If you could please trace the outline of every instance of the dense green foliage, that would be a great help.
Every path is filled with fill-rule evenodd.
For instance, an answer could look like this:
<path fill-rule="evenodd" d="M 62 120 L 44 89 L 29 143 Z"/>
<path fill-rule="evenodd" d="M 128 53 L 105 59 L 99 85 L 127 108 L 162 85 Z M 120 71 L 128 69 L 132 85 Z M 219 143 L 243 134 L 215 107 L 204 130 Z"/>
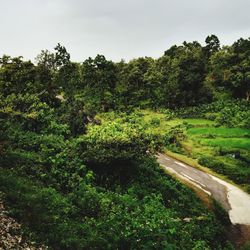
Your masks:
<path fill-rule="evenodd" d="M 216 107 L 221 103 L 217 102 L 205 106 L 181 109 L 174 113 L 169 110 L 153 111 L 145 110 L 137 111 L 127 116 L 132 121 L 144 128 L 144 134 L 150 140 L 150 149 L 164 150 L 166 149 L 186 156 L 198 160 L 201 165 L 211 168 L 214 171 L 227 177 L 243 187 L 249 192 L 250 170 L 249 172 L 250 154 L 250 130 L 243 119 L 238 119 L 238 123 L 234 123 L 236 117 L 228 115 L 226 121 L 218 118 L 224 115 L 224 111 L 233 106 L 231 102 L 223 103 L 223 108 L 219 111 Z M 239 107 L 237 103 L 234 103 L 235 110 L 242 110 L 238 112 L 249 113 L 248 104 L 243 102 Z M 114 117 L 114 115 L 102 115 L 102 119 L 107 120 L 119 120 L 124 122 L 126 119 L 122 115 Z M 181 118 L 183 117 L 204 117 L 202 118 Z M 209 116 L 210 120 L 204 119 Z M 212 117 L 210 111 L 214 114 Z"/>
<path fill-rule="evenodd" d="M 233 133 L 242 139 L 241 144 L 237 141 L 236 146 L 240 153 L 240 161 L 248 161 L 249 133 L 250 122 L 249 105 L 249 57 L 250 39 L 241 39 L 229 47 L 221 48 L 217 37 L 212 35 L 206 39 L 206 45 L 202 46 L 196 42 L 171 47 L 159 59 L 140 58 L 127 62 L 114 63 L 101 55 L 85 60 L 82 64 L 71 62 L 66 48 L 58 44 L 53 53 L 45 50 L 38 55 L 35 64 L 20 57 L 12 58 L 5 55 L 0 60 L 0 191 L 4 191 L 6 201 L 12 214 L 22 222 L 26 234 L 54 249 L 231 249 L 225 238 L 225 224 L 217 214 L 207 210 L 200 202 L 193 192 L 163 172 L 152 155 L 165 147 L 185 153 L 184 142 L 207 132 L 191 129 L 201 123 L 206 127 L 216 126 L 239 127 Z M 221 128 L 209 131 L 209 137 L 198 139 L 201 145 L 219 146 L 221 155 L 226 154 L 223 140 L 211 141 L 216 136 L 227 137 L 227 131 Z M 200 159 L 204 164 L 213 162 L 206 159 L 212 155 L 204 155 Z M 214 163 L 218 171 L 227 174 L 220 164 Z M 151 109 L 141 111 L 140 107 Z M 240 182 L 245 184 L 245 176 Z M 160 112 L 151 112 L 157 108 Z M 189 118 L 201 118 L 197 120 Z"/>
<path fill-rule="evenodd" d="M 9 102 L 2 100 L 4 106 L 0 113 L 3 120 L 2 134 L 4 141 L 1 151 L 1 161 L 0 188 L 6 195 L 6 199 L 11 209 L 12 214 L 18 218 L 23 224 L 27 233 L 31 232 L 35 239 L 43 242 L 54 249 L 126 249 L 130 248 L 134 249 L 197 248 L 205 247 L 214 249 L 223 247 L 226 241 L 222 237 L 223 227 L 213 214 L 204 208 L 192 192 L 160 171 L 154 159 L 145 152 L 148 147 L 148 137 L 144 136 L 143 129 L 139 124 L 125 122 L 126 118 L 120 121 L 105 122 L 101 125 L 88 125 L 86 134 L 75 137 L 70 136 L 69 127 L 65 124 L 57 123 L 58 119 L 53 110 L 44 104 L 41 109 L 36 103 L 36 97 L 29 105 L 29 99 L 25 98 L 17 101 L 27 106 L 24 112 L 20 111 L 19 107 L 13 105 L 12 109 L 8 108 Z M 41 126 L 27 127 L 30 123 L 30 119 Z M 190 222 L 184 221 L 186 217 L 191 218 Z"/>

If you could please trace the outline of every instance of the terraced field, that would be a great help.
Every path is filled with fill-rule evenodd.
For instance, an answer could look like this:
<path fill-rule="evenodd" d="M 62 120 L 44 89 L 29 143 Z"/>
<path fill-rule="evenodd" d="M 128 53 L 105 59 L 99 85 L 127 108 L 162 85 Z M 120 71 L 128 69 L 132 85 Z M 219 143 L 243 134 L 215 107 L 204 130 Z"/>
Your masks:
<path fill-rule="evenodd" d="M 229 179 L 242 186 L 249 192 L 250 190 L 250 130 L 242 128 L 232 128 L 204 126 L 197 124 L 200 126 L 195 126 L 187 129 L 186 133 L 187 139 L 181 143 L 184 149 L 184 153 L 190 156 L 190 157 L 198 159 L 199 163 L 211 169 L 216 172 L 225 176 Z"/>

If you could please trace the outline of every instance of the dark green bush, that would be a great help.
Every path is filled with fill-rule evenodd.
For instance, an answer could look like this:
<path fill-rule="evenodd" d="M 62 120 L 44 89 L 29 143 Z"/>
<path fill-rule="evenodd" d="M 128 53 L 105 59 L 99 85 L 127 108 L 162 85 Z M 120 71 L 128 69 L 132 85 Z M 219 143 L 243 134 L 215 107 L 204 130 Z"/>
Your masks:
<path fill-rule="evenodd" d="M 198 163 L 202 165 L 212 169 L 219 173 L 229 177 L 231 179 L 240 184 L 248 183 L 250 180 L 250 172 L 247 164 L 241 162 L 239 166 L 239 163 L 237 166 L 229 164 L 221 159 L 221 160 L 214 157 L 209 156 L 203 156 L 198 159 Z"/>
<path fill-rule="evenodd" d="M 217 160 L 211 157 L 203 156 L 198 159 L 198 163 L 202 165 L 210 168 L 216 170 L 214 171 L 218 171 L 220 173 L 224 173 L 224 169 L 225 167 L 224 163 Z"/>
<path fill-rule="evenodd" d="M 220 242 L 225 241 L 221 238 L 222 228 L 213 215 L 203 208 L 193 193 L 169 177 L 163 175 L 153 160 L 145 159 L 138 167 L 142 170 L 135 181 L 122 193 L 100 190 L 84 182 L 70 194 L 64 195 L 52 188 L 45 188 L 40 183 L 31 181 L 26 178 L 18 176 L 12 171 L 0 170 L 0 190 L 6 194 L 6 200 L 11 209 L 11 213 L 21 221 L 27 234 L 32 231 L 34 239 L 43 243 L 54 249 L 128 249 L 164 249 L 171 246 L 175 249 L 194 248 L 200 241 L 209 248 L 220 249 Z M 189 223 L 182 220 L 187 216 L 193 220 Z M 195 219 L 203 216 L 203 220 Z"/>
<path fill-rule="evenodd" d="M 150 120 L 150 124 L 156 127 L 160 125 L 160 119 L 158 118 L 153 118 Z"/>

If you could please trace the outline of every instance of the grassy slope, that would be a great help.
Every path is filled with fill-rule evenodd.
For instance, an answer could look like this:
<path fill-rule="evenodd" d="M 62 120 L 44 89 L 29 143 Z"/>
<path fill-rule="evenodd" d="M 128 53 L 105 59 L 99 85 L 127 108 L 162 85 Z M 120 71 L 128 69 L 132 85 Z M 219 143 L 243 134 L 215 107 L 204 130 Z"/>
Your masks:
<path fill-rule="evenodd" d="M 215 136 L 228 138 L 241 137 L 250 137 L 250 130 L 248 129 L 238 128 L 234 128 L 216 127 L 202 127 L 200 128 L 192 128 L 188 129 L 187 134 L 190 135 L 194 135 L 198 136 L 207 135 Z M 199 125 L 201 125 L 200 123 Z"/>
<path fill-rule="evenodd" d="M 249 150 L 250 146 L 250 139 L 246 138 L 218 138 L 214 139 L 203 139 L 199 142 L 201 142 L 201 144 L 210 146 L 215 147 L 220 147 L 232 149 L 242 149 Z"/>
<path fill-rule="evenodd" d="M 248 163 L 241 158 L 235 158 L 235 154 L 236 152 L 240 153 L 241 157 L 247 158 L 250 153 L 250 140 L 249 138 L 250 130 L 237 128 L 225 128 L 206 127 L 202 128 L 191 128 L 187 130 L 187 140 L 182 143 L 185 153 L 194 158 L 207 157 L 209 162 L 209 159 L 213 159 L 214 163 L 208 164 L 208 167 L 211 167 L 214 171 L 224 175 L 235 182 L 242 185 L 242 187 L 246 187 L 246 190 L 249 191 L 249 182 L 250 170 L 248 166 Z"/>

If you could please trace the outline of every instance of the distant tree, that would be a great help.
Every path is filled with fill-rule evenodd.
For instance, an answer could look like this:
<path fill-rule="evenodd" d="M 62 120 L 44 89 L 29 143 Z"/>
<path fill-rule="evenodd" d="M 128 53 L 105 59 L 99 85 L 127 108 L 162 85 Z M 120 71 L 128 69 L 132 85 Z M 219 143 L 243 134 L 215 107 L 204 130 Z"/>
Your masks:
<path fill-rule="evenodd" d="M 206 45 L 204 48 L 205 56 L 210 57 L 213 53 L 217 52 L 220 48 L 220 42 L 217 36 L 216 35 L 212 35 L 210 36 L 209 36 L 205 39 Z"/>
<path fill-rule="evenodd" d="M 89 106 L 89 109 L 106 111 L 114 106 L 114 102 L 113 95 L 116 83 L 116 69 L 115 65 L 112 61 L 108 61 L 103 55 L 97 55 L 94 59 L 90 58 L 84 61 L 82 65 L 82 80 L 83 92 L 86 101 L 86 105 Z"/>
<path fill-rule="evenodd" d="M 178 50 L 178 46 L 176 45 L 174 45 L 169 48 L 169 49 L 164 52 L 164 55 L 167 56 L 172 57 L 176 56 L 176 54 Z"/>
<path fill-rule="evenodd" d="M 78 94 L 83 91 L 83 87 L 81 75 L 81 64 L 77 63 L 70 62 L 61 68 L 58 72 L 55 80 L 60 89 L 64 94 L 64 98 L 72 98 L 75 96 L 74 95 Z"/>
<path fill-rule="evenodd" d="M 142 107 L 149 104 L 150 100 L 150 91 L 149 87 L 150 83 L 146 83 L 144 77 L 153 61 L 153 59 L 148 57 L 144 58 L 140 58 L 132 60 L 126 64 L 122 62 L 119 66 L 118 64 L 119 70 L 117 87 L 118 91 L 118 98 L 123 100 L 123 103 L 126 108 L 138 106 Z"/>
<path fill-rule="evenodd" d="M 56 52 L 55 53 L 55 57 L 54 55 L 55 61 L 55 63 L 57 67 L 57 68 L 61 69 L 60 68 L 65 66 L 66 65 L 70 63 L 70 55 L 67 51 L 66 48 L 59 43 L 58 43 L 56 47 L 54 48 Z"/>
<path fill-rule="evenodd" d="M 250 100 L 250 38 L 246 39 L 240 39 L 234 43 L 232 47 L 235 54 L 235 62 L 233 66 L 232 67 L 232 76 L 231 74 L 232 88 L 233 94 L 235 97 L 239 97 L 244 98 L 248 101 Z"/>
<path fill-rule="evenodd" d="M 198 42 L 194 42 L 190 43 L 184 42 L 182 46 L 174 46 L 165 52 L 165 56 L 161 60 L 160 66 L 164 76 L 164 89 L 167 102 L 166 103 L 167 106 L 172 107 L 186 106 L 195 105 L 199 103 L 203 103 L 209 101 L 211 97 L 204 83 L 206 71 L 206 62 L 203 57 L 202 46 Z"/>
<path fill-rule="evenodd" d="M 67 51 L 66 48 L 59 43 L 58 43 L 56 47 L 54 48 L 55 52 L 53 53 L 47 50 L 42 50 L 40 54 L 35 58 L 35 60 L 38 66 L 41 65 L 44 67 L 45 67 L 54 73 L 62 67 L 70 63 L 70 55 Z"/>
<path fill-rule="evenodd" d="M 54 105 L 58 103 L 56 96 L 61 92 L 63 87 L 65 87 L 65 83 L 66 79 L 63 80 L 62 77 L 66 77 L 66 72 L 69 73 L 68 67 L 69 69 L 71 66 L 70 58 L 70 54 L 67 52 L 66 48 L 59 43 L 55 48 L 55 52 L 53 53 L 47 50 L 42 50 L 40 54 L 36 57 L 37 69 L 36 67 L 37 73 L 37 78 L 36 76 L 37 84 L 39 87 L 39 94 L 43 100 L 49 103 Z"/>
<path fill-rule="evenodd" d="M 163 88 L 163 75 L 161 71 L 159 69 L 157 62 L 152 60 L 149 65 L 146 73 L 144 74 L 143 79 L 145 87 L 145 95 L 147 98 L 146 103 L 151 107 L 157 108 L 158 107 L 162 107 L 165 99 Z"/>
<path fill-rule="evenodd" d="M 211 69 L 207 77 L 207 79 L 218 91 L 220 87 L 222 93 L 225 91 L 229 92 L 232 97 L 239 98 L 244 98 L 249 101 L 250 97 L 250 58 L 249 60 L 250 52 L 250 39 L 243 39 L 241 38 L 230 47 L 225 47 L 221 50 L 217 52 L 211 57 L 210 64 Z"/>
<path fill-rule="evenodd" d="M 55 56 L 56 55 L 48 50 L 42 50 L 40 54 L 39 53 L 35 59 L 35 63 L 36 62 L 38 66 L 42 66 L 47 69 L 54 72 L 56 71 Z"/>
<path fill-rule="evenodd" d="M 5 96 L 10 95 L 8 94 L 23 93 L 31 93 L 35 92 L 35 77 L 36 77 L 34 64 L 30 61 L 23 61 L 23 57 L 15 57 L 11 58 L 11 57 L 4 55 L 0 60 L 0 92 Z"/>

